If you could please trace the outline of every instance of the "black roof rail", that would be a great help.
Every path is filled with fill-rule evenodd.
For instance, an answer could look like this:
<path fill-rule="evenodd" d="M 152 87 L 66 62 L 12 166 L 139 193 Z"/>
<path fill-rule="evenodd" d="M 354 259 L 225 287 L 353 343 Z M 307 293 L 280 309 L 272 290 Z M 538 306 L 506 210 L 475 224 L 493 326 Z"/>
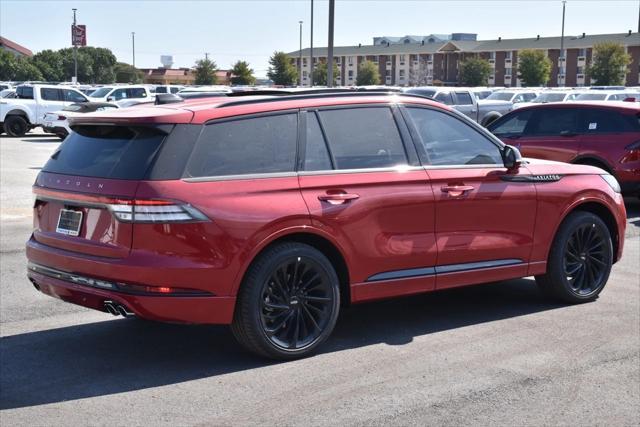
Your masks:
<path fill-rule="evenodd" d="M 286 100 L 294 100 L 313 99 L 329 97 L 380 96 L 390 96 L 399 95 L 423 99 L 433 100 L 433 98 L 422 95 L 406 93 L 399 91 L 386 91 L 378 89 L 379 90 L 333 90 L 318 92 L 320 91 L 301 91 L 304 93 L 286 93 L 275 96 L 266 93 L 264 98 L 252 99 L 240 99 L 222 103 L 215 108 L 219 108 L 249 104 L 269 102 L 276 102 Z M 254 93 L 259 91 L 254 91 L 251 95 L 263 95 L 263 93 Z"/>

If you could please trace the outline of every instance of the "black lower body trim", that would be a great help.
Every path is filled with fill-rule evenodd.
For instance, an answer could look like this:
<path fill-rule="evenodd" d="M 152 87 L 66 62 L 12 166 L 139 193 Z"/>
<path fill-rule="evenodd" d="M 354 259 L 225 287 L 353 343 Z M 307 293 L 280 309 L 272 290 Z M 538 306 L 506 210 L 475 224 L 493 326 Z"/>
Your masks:
<path fill-rule="evenodd" d="M 419 268 L 400 270 L 378 273 L 367 278 L 366 282 L 400 279 L 429 276 L 436 274 L 440 274 L 478 270 L 489 268 L 501 267 L 521 264 L 524 262 L 520 259 L 505 259 L 501 260 L 497 260 L 477 262 L 454 264 L 440 266 Z"/>

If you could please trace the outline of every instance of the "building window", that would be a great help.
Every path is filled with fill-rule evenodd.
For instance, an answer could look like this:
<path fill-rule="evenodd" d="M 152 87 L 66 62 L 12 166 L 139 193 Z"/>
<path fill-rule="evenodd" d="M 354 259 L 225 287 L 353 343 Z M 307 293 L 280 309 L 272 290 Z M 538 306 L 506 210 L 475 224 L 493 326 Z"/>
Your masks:
<path fill-rule="evenodd" d="M 510 67 L 506 67 L 505 70 L 505 77 L 508 76 L 510 77 L 512 74 L 512 68 Z"/>
<path fill-rule="evenodd" d="M 387 69 L 386 72 L 386 77 L 390 78 L 391 76 L 391 70 Z"/>
<path fill-rule="evenodd" d="M 578 50 L 578 57 L 586 57 L 586 49 L 584 48 L 582 48 Z"/>
<path fill-rule="evenodd" d="M 402 63 L 404 63 L 406 59 L 406 55 L 402 54 L 400 55 L 399 56 L 399 61 Z"/>
<path fill-rule="evenodd" d="M 303 79 L 307 79 L 308 75 L 308 72 L 307 71 L 303 71 Z"/>
<path fill-rule="evenodd" d="M 303 66 L 306 67 L 307 65 L 307 58 L 303 58 Z"/>
<path fill-rule="evenodd" d="M 431 54 L 427 54 L 426 57 L 427 61 L 433 61 L 433 55 Z"/>
<path fill-rule="evenodd" d="M 489 59 L 494 60 L 495 60 L 496 54 L 496 52 L 494 51 L 490 52 L 489 53 Z"/>
<path fill-rule="evenodd" d="M 353 65 L 354 59 L 354 57 L 353 56 L 349 56 L 347 57 L 348 61 L 348 65 Z"/>
<path fill-rule="evenodd" d="M 512 51 L 509 51 L 505 52 L 505 59 L 508 60 L 512 60 Z"/>
<path fill-rule="evenodd" d="M 578 66 L 577 69 L 577 74 L 584 74 L 585 72 L 585 67 L 581 66 Z"/>
<path fill-rule="evenodd" d="M 399 74 L 400 78 L 404 78 L 405 74 L 405 70 L 399 70 Z"/>
<path fill-rule="evenodd" d="M 353 74 L 354 74 L 353 70 L 349 70 L 348 72 L 348 76 L 351 80 L 353 78 Z"/>

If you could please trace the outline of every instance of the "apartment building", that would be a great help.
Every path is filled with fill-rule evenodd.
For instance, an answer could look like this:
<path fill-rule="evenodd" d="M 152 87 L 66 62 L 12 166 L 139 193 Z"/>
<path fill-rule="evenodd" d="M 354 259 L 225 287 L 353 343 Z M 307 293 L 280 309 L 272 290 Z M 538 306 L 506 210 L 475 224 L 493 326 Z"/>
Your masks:
<path fill-rule="evenodd" d="M 334 60 L 338 67 L 338 84 L 347 86 L 356 84 L 358 67 L 362 61 L 369 60 L 378 66 L 382 84 L 393 86 L 438 85 L 459 85 L 459 63 L 467 59 L 477 57 L 487 59 L 493 68 L 489 81 L 489 86 L 520 86 L 521 82 L 517 77 L 518 52 L 524 49 L 542 49 L 552 62 L 552 72 L 548 86 L 587 86 L 591 84 L 586 68 L 591 60 L 594 45 L 605 41 L 621 43 L 633 59 L 626 77 L 626 86 L 638 86 L 640 77 L 640 33 L 628 33 L 564 36 L 564 56 L 560 52 L 561 37 L 539 37 L 516 39 L 476 40 L 476 34 L 456 33 L 445 35 L 390 37 L 375 37 L 373 45 L 342 46 L 334 47 Z M 300 54 L 302 54 L 302 86 L 310 85 L 311 60 L 309 48 L 289 53 L 292 62 L 300 71 Z M 313 65 L 327 61 L 327 47 L 314 47 Z"/>

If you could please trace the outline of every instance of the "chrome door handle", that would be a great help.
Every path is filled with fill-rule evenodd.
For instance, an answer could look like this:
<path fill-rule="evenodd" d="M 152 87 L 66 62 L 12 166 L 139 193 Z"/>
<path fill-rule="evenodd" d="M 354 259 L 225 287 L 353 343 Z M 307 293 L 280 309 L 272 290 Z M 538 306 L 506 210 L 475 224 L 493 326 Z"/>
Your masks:
<path fill-rule="evenodd" d="M 448 194 L 453 197 L 458 197 L 462 195 L 466 192 L 474 190 L 474 187 L 469 185 L 449 185 L 441 187 L 441 191 Z"/>
<path fill-rule="evenodd" d="M 360 197 L 358 194 L 348 193 L 337 193 L 333 194 L 319 195 L 318 198 L 321 201 L 327 202 L 330 204 L 338 205 L 339 204 L 344 204 L 352 200 L 356 200 Z"/>

